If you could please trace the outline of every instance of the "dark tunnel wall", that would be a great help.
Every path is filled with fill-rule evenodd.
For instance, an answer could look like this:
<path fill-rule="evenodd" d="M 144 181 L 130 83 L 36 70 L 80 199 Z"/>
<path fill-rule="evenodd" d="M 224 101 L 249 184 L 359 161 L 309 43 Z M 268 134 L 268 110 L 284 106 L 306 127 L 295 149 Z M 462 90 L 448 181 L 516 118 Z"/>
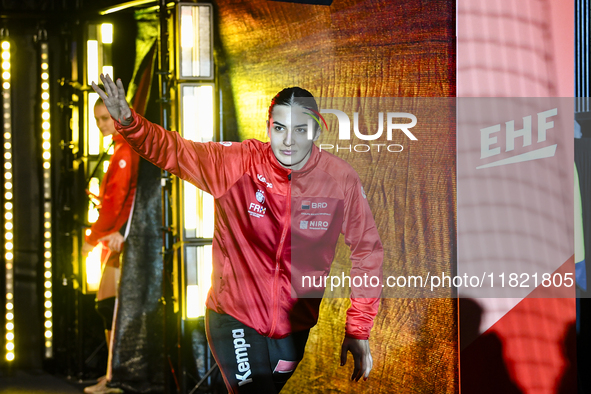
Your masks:
<path fill-rule="evenodd" d="M 68 219 L 75 203 L 84 205 L 85 201 L 74 201 L 71 161 L 66 161 L 69 140 L 71 93 L 82 94 L 70 68 L 83 63 L 82 52 L 74 50 L 81 46 L 82 30 L 85 22 L 83 13 L 75 14 L 75 9 L 68 9 L 71 13 L 51 14 L 54 4 L 11 3 L 0 9 L 3 33 L 11 43 L 11 56 L 14 195 L 14 274 L 15 358 L 13 365 L 18 368 L 42 368 L 69 374 L 94 372 L 97 363 L 106 361 L 106 351 L 83 363 L 104 338 L 100 319 L 94 309 L 94 295 L 81 295 L 80 291 L 74 289 L 72 274 L 72 221 Z M 42 209 L 41 180 L 40 63 L 37 37 L 46 38 L 49 46 L 49 56 L 52 166 L 53 240 L 53 361 L 47 364 L 44 354 L 43 302 L 44 298 Z M 118 75 L 130 79 L 133 66 L 135 27 L 132 14 L 121 13 L 102 20 L 115 23 L 114 67 Z M 0 286 L 4 289 L 5 265 L 0 269 Z M 3 356 L 0 366 L 8 366 Z M 4 348 L 4 330 L 2 330 L 2 344 Z M 4 290 L 0 297 L 4 300 Z"/>
<path fill-rule="evenodd" d="M 331 7 L 263 1 L 234 0 L 217 4 L 220 37 L 225 68 L 234 100 L 239 137 L 266 140 L 264 123 L 271 98 L 284 87 L 296 85 L 306 88 L 318 97 L 447 97 L 455 95 L 454 30 L 454 10 L 452 2 L 439 1 L 335 0 Z M 447 393 L 457 392 L 457 331 L 455 302 L 450 299 L 384 299 L 377 317 L 370 342 L 375 367 L 368 382 L 353 383 L 348 380 L 352 370 L 350 357 L 347 367 L 339 367 L 339 356 L 348 299 L 324 299 L 319 322 L 313 330 L 306 349 L 306 356 L 284 391 L 290 393 L 346 392 Z M 432 125 L 431 147 L 438 146 L 437 150 L 419 144 L 393 160 L 384 157 L 352 163 L 362 179 L 385 249 L 385 265 L 401 273 L 412 263 L 426 262 L 433 271 L 440 267 L 431 261 L 450 264 L 455 259 L 455 132 L 452 127 L 442 131 Z M 380 164 L 386 167 L 395 185 L 378 194 L 374 168 Z M 340 241 L 335 259 L 337 266 L 348 260 L 349 249 Z M 433 187 L 430 179 L 440 179 L 442 187 Z"/>

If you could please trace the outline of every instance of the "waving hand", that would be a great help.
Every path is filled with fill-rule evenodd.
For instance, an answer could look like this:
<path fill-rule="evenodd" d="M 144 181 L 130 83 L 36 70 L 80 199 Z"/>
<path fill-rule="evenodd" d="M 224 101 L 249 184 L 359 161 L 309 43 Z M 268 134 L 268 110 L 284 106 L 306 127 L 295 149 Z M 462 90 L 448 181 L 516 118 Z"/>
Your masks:
<path fill-rule="evenodd" d="M 120 79 L 118 79 L 116 85 L 108 74 L 105 77 L 102 73 L 100 77 L 105 89 L 104 91 L 97 86 L 93 81 L 92 84 L 92 88 L 99 94 L 111 116 L 124 126 L 130 124 L 131 112 L 130 108 L 125 98 L 125 90 Z"/>

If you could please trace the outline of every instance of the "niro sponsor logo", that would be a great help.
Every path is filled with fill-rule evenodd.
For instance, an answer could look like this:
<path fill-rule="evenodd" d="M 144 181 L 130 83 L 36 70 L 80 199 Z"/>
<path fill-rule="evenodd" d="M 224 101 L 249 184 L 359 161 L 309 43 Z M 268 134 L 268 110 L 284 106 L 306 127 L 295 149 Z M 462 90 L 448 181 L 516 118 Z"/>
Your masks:
<path fill-rule="evenodd" d="M 547 137 L 547 131 L 554 128 L 554 122 L 547 119 L 557 115 L 557 108 L 552 109 L 537 113 L 537 137 L 536 141 L 532 143 L 532 115 L 523 117 L 521 123 L 524 127 L 516 130 L 515 124 L 514 120 L 506 121 L 504 127 L 499 124 L 480 129 L 481 137 L 481 159 L 485 159 L 496 156 L 501 154 L 502 147 L 494 145 L 500 145 L 498 139 L 504 132 L 505 142 L 504 152 L 514 152 L 516 145 L 516 139 L 520 137 L 522 142 L 521 149 L 530 146 L 536 148 L 523 153 L 514 154 L 510 157 L 501 159 L 476 167 L 476 169 L 481 169 L 552 157 L 555 155 L 557 144 L 551 145 L 544 144 Z"/>
<path fill-rule="evenodd" d="M 247 343 L 244 337 L 244 329 L 236 329 L 231 331 L 234 339 L 233 341 L 235 352 L 235 354 L 238 370 L 243 375 L 235 374 L 239 387 L 252 382 L 252 378 L 248 377 L 252 374 L 250 366 L 247 349 L 250 348 L 250 344 Z"/>
<path fill-rule="evenodd" d="M 314 220 L 310 221 L 300 221 L 300 229 L 307 230 L 307 229 L 312 230 L 324 230 L 324 231 L 328 230 L 329 225 L 328 221 L 317 220 Z"/>
<path fill-rule="evenodd" d="M 329 222 L 327 221 L 315 220 L 317 221 L 309 221 L 309 229 L 314 230 L 327 230 L 329 226 Z"/>

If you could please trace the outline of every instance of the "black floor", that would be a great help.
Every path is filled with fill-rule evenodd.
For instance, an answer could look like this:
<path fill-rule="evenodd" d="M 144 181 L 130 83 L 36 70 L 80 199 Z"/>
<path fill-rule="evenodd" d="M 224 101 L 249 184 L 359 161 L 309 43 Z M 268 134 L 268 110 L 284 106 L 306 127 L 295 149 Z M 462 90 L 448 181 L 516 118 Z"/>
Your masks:
<path fill-rule="evenodd" d="M 2 372 L 0 376 L 0 394 L 78 394 L 83 393 L 83 388 L 87 386 L 95 383 L 94 381 L 82 382 L 75 380 L 70 380 L 65 377 L 56 377 L 40 370 L 18 370 L 8 373 Z"/>

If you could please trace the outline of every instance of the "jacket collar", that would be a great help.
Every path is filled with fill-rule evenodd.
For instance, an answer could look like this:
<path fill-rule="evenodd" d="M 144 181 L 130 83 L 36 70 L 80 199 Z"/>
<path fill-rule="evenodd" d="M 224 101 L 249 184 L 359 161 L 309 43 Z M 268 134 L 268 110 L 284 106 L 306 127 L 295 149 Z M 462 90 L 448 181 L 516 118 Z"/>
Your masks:
<path fill-rule="evenodd" d="M 117 132 L 112 135 L 113 142 L 114 140 L 115 144 L 117 144 L 121 143 L 125 141 L 124 137 L 118 132 Z"/>
<path fill-rule="evenodd" d="M 315 168 L 319 161 L 321 155 L 321 151 L 319 149 L 316 145 L 317 144 L 313 144 L 312 147 L 310 156 L 308 160 L 302 169 L 293 171 L 293 173 L 297 176 L 301 176 L 311 171 Z"/>

